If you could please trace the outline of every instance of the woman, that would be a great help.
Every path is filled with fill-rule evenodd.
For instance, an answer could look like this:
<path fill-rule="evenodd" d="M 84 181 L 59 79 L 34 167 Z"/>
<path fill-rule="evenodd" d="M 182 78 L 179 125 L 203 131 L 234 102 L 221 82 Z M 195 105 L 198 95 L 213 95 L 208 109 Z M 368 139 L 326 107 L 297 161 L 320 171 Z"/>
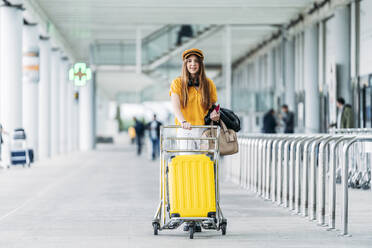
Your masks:
<path fill-rule="evenodd" d="M 191 126 L 196 125 L 204 125 L 204 118 L 208 111 L 217 101 L 217 95 L 216 88 L 212 80 L 206 77 L 203 60 L 205 59 L 202 51 L 196 48 L 192 48 L 183 52 L 182 57 L 183 63 L 181 76 L 173 80 L 170 90 L 171 101 L 176 119 L 175 122 L 183 128 L 178 131 L 178 136 L 185 137 L 200 137 L 203 131 L 202 129 L 198 128 L 192 129 Z M 214 121 L 218 121 L 220 117 L 216 111 L 211 111 L 210 118 Z M 181 149 L 186 148 L 181 143 Z"/>

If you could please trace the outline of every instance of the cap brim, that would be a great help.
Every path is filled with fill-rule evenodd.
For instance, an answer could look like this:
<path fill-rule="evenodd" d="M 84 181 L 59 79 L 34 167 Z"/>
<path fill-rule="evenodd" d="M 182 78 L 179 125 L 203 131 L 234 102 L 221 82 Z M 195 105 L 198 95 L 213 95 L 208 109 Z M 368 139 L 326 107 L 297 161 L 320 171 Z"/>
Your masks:
<path fill-rule="evenodd" d="M 185 59 L 192 55 L 195 55 L 201 58 L 202 60 L 203 58 L 203 56 L 199 53 L 195 51 L 191 51 L 193 52 L 190 52 L 184 55 L 184 59 Z"/>

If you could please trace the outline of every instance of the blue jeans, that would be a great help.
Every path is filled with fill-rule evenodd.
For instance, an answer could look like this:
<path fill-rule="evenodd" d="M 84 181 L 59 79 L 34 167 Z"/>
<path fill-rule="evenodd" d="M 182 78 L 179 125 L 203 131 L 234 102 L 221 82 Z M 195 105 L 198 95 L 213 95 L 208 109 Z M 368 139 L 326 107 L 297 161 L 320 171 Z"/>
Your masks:
<path fill-rule="evenodd" d="M 155 160 L 156 158 L 157 157 L 158 157 L 160 151 L 159 144 L 159 140 L 158 138 L 156 139 L 151 139 L 152 145 L 152 159 Z"/>

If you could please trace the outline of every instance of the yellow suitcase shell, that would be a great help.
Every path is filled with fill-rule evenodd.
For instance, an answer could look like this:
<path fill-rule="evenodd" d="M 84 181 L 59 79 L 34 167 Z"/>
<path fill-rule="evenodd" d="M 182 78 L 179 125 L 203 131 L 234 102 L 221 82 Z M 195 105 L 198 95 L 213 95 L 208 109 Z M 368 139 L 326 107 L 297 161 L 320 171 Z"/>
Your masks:
<path fill-rule="evenodd" d="M 168 165 L 168 180 L 169 194 L 170 212 L 171 216 L 186 217 L 208 217 L 208 214 L 215 214 L 216 210 L 214 162 L 207 156 L 202 154 L 200 155 L 179 155 L 174 157 Z"/>

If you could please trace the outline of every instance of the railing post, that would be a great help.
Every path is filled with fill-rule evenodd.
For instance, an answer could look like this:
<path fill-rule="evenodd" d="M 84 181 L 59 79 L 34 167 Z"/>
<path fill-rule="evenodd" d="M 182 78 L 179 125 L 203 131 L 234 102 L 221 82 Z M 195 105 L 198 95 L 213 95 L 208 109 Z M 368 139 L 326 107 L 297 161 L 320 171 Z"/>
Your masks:
<path fill-rule="evenodd" d="M 266 173 L 265 190 L 265 199 L 269 200 L 270 198 L 270 176 L 271 166 L 272 150 L 271 148 L 273 141 L 272 137 L 268 142 L 266 150 L 267 150 L 266 165 Z"/>
<path fill-rule="evenodd" d="M 279 142 L 279 139 L 278 139 L 274 141 L 272 147 L 272 160 L 271 165 L 272 163 L 271 174 L 271 199 L 273 203 L 276 202 L 276 195 L 277 187 L 276 189 L 277 183 L 276 184 L 277 179 L 277 172 L 276 174 L 277 161 L 278 155 L 277 157 L 278 152 L 276 147 Z"/>
<path fill-rule="evenodd" d="M 285 141 L 284 140 L 280 140 L 278 146 L 278 153 L 277 170 L 277 204 L 280 205 L 281 205 L 282 201 L 282 159 L 282 145 L 283 145 Z"/>
<path fill-rule="evenodd" d="M 283 195 L 282 193 L 283 203 L 284 207 L 288 207 L 288 188 L 289 184 L 288 179 L 289 155 L 289 149 L 291 141 L 290 139 L 286 141 L 284 147 L 284 152 L 283 171 Z"/>

